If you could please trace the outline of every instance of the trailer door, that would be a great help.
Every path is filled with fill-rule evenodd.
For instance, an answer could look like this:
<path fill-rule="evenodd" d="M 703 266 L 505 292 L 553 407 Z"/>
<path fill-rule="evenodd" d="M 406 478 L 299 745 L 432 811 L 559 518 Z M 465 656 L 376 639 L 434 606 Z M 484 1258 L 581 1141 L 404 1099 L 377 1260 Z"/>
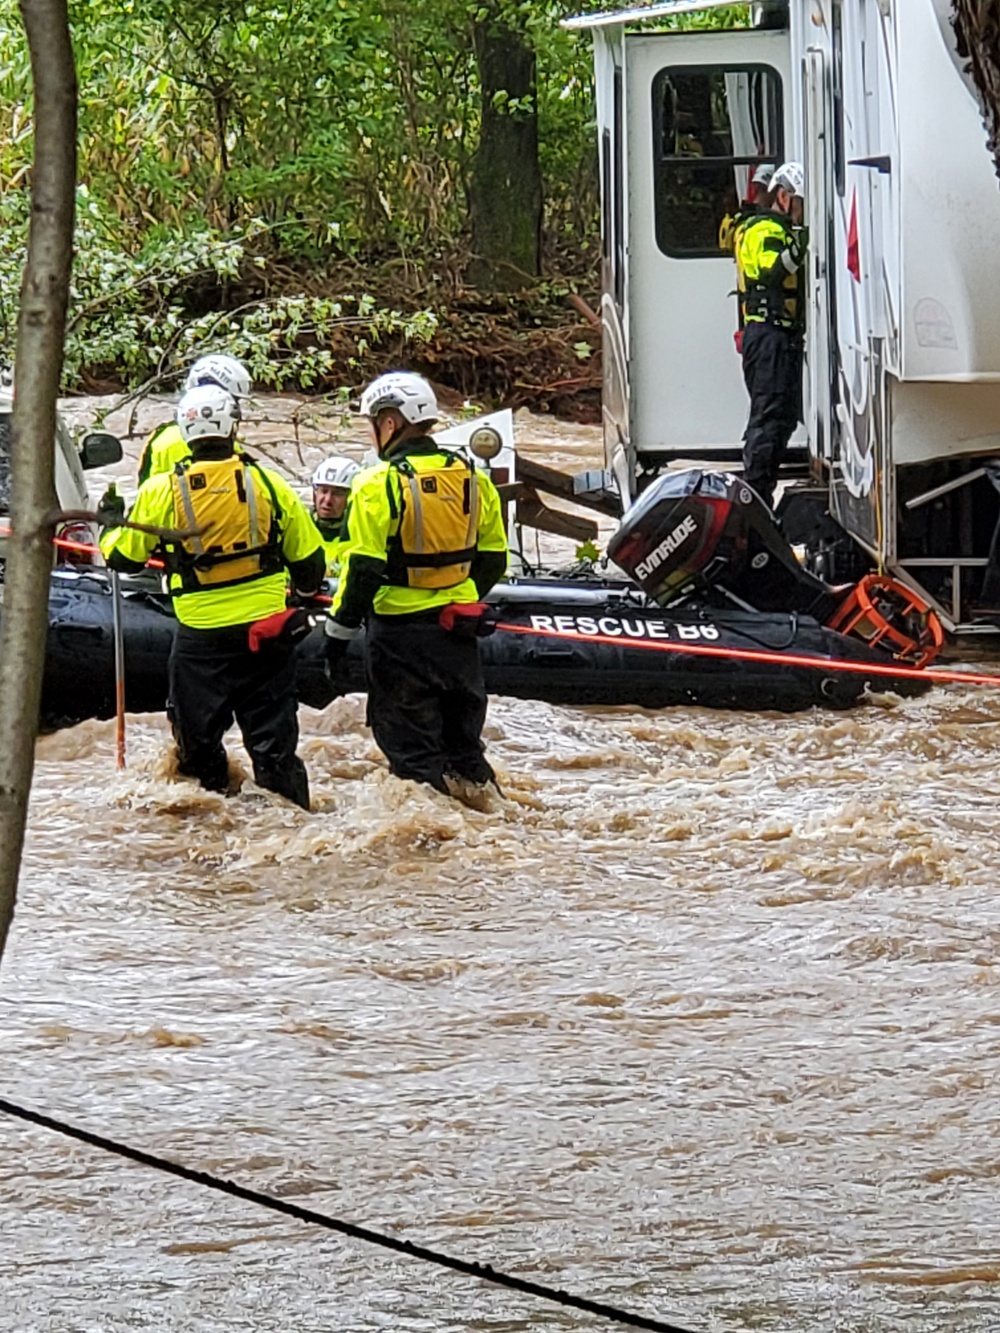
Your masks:
<path fill-rule="evenodd" d="M 725 229 L 747 194 L 754 170 L 762 163 L 780 164 L 792 148 L 788 32 L 748 31 L 631 35 L 626 38 L 627 119 L 629 152 L 630 442 L 639 458 L 715 458 L 721 461 L 740 458 L 748 405 L 734 334 L 737 327 L 734 259 L 725 242 Z"/>

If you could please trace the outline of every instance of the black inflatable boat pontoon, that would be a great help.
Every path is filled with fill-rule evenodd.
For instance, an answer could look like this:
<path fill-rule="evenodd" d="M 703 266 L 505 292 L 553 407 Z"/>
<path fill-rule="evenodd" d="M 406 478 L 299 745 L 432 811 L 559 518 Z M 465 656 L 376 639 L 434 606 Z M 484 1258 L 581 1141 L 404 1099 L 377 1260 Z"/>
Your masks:
<path fill-rule="evenodd" d="M 591 578 L 514 580 L 499 585 L 489 596 L 501 628 L 481 642 L 489 692 L 561 704 L 664 706 L 688 704 L 732 709 L 793 711 L 816 705 L 842 709 L 859 701 L 870 681 L 842 664 L 924 666 L 940 645 L 940 626 L 922 603 L 890 580 L 865 581 L 856 588 L 832 588 L 801 567 L 763 502 L 739 479 L 728 474 L 687 471 L 665 475 L 650 486 L 627 514 L 609 546 L 609 556 L 630 576 L 631 582 Z M 113 609 L 109 575 L 103 570 L 57 569 L 51 583 L 41 722 L 47 730 L 115 714 Z M 151 572 L 121 579 L 127 710 L 161 712 L 166 706 L 167 664 L 176 622 L 158 576 Z M 332 687 L 325 672 L 319 623 L 298 647 L 300 701 L 322 708 L 339 692 L 364 689 L 361 637 L 353 642 L 338 690 Z M 912 695 L 928 688 L 930 681 L 878 676 L 878 687 Z M 786 662 L 788 654 L 816 662 L 816 667 Z"/>
<path fill-rule="evenodd" d="M 692 703 L 709 707 L 793 711 L 816 705 L 842 709 L 858 702 L 867 685 L 864 675 L 740 659 L 707 659 L 688 652 L 653 652 L 642 645 L 663 642 L 807 655 L 820 661 L 885 662 L 886 657 L 802 614 L 711 608 L 690 603 L 671 611 L 642 604 L 622 586 L 548 581 L 503 584 L 491 599 L 505 624 L 537 632 L 521 635 L 503 628 L 481 642 L 490 693 L 562 704 L 666 706 Z M 53 574 L 41 720 L 46 731 L 115 714 L 113 615 L 109 579 L 104 571 L 59 570 Z M 176 623 L 155 575 L 122 578 L 127 710 L 134 712 L 163 712 L 167 694 L 167 663 Z M 321 626 L 298 645 L 300 701 L 322 708 L 335 696 L 324 671 Z M 345 685 L 351 690 L 364 690 L 360 637 L 348 655 Z M 918 682 L 888 680 L 878 685 L 911 694 L 925 687 Z"/>

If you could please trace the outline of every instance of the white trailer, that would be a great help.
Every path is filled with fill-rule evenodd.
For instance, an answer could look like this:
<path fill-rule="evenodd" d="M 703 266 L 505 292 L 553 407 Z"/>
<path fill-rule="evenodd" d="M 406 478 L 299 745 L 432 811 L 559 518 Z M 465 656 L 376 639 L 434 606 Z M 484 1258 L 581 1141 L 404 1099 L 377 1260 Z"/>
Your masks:
<path fill-rule="evenodd" d="M 825 574 L 836 576 L 842 529 L 869 559 L 925 594 L 950 627 L 963 627 L 977 598 L 1000 501 L 981 465 L 1000 454 L 1000 196 L 975 95 L 955 50 L 948 0 L 769 0 L 753 7 L 764 27 L 722 31 L 663 31 L 665 18 L 718 7 L 722 0 L 684 0 L 567 21 L 594 35 L 602 197 L 605 459 L 623 496 L 633 498 L 647 477 L 678 459 L 737 460 L 749 405 L 733 337 L 736 321 L 733 259 L 720 245 L 719 231 L 758 163 L 798 159 L 806 165 L 811 254 L 808 270 L 804 429 L 794 439 L 789 459 L 807 464 L 811 491 L 833 517 L 815 525 L 811 551 Z"/>

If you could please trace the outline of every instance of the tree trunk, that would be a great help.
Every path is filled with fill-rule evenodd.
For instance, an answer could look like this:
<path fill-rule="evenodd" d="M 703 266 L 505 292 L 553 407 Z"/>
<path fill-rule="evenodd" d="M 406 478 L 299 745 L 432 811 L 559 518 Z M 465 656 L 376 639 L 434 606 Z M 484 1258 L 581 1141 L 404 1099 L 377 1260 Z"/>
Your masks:
<path fill-rule="evenodd" d="M 34 159 L 32 175 L 32 207 L 27 259 L 21 290 L 16 351 L 16 384 L 11 447 L 11 529 L 3 590 L 3 619 L 0 628 L 0 958 L 13 915 L 33 769 L 46 636 L 55 505 L 54 476 L 54 441 L 71 266 L 75 194 L 77 87 L 66 0 L 19 0 L 30 53 L 34 90 Z"/>
<path fill-rule="evenodd" d="M 953 0 L 953 20 L 959 56 L 969 60 L 968 71 L 978 92 L 988 134 L 988 145 L 1000 177 L 1000 0 Z"/>
<path fill-rule="evenodd" d="M 481 106 L 481 137 L 473 162 L 470 189 L 470 209 L 474 257 L 467 276 L 474 286 L 488 290 L 515 290 L 530 284 L 539 274 L 542 213 L 542 183 L 539 161 L 535 55 L 526 34 L 506 24 L 499 15 L 497 0 L 490 0 L 488 17 L 475 25 L 474 40 L 480 84 Z"/>

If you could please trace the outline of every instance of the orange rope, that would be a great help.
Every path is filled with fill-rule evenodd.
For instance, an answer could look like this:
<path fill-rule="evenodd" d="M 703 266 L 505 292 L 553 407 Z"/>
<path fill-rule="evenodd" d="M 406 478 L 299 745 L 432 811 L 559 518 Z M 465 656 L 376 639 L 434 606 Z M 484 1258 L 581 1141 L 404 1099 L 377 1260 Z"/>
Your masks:
<path fill-rule="evenodd" d="M 588 635 L 573 631 L 556 632 L 501 622 L 495 628 L 514 634 L 563 639 L 584 643 L 598 643 L 613 646 L 730 660 L 737 660 L 837 672 L 939 683 L 946 682 L 1000 686 L 1000 676 L 967 672 L 926 669 L 879 663 L 866 663 L 837 659 L 819 658 L 796 653 L 749 649 L 732 649 L 701 644 L 658 642 L 631 640 L 602 635 Z"/>

